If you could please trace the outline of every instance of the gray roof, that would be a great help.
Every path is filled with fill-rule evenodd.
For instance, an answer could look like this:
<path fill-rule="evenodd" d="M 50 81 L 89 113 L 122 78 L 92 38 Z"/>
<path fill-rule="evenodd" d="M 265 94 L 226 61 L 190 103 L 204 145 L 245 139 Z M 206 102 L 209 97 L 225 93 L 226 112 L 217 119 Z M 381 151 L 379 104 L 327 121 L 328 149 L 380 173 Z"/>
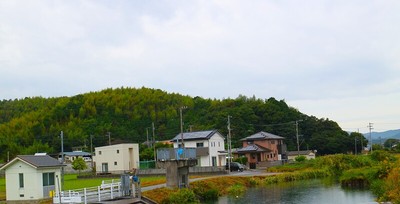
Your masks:
<path fill-rule="evenodd" d="M 75 152 L 64 152 L 64 155 L 71 156 L 90 156 L 91 154 L 87 152 L 77 151 L 73 151 Z"/>
<path fill-rule="evenodd" d="M 302 155 L 309 155 L 311 153 L 315 153 L 311 150 L 302 150 L 300 151 L 288 151 L 285 153 L 289 156 Z"/>
<path fill-rule="evenodd" d="M 275 139 L 279 139 L 283 140 L 285 138 L 283 137 L 262 131 L 257 133 L 242 139 L 241 140 L 241 141 L 252 140 L 264 140 Z"/>
<path fill-rule="evenodd" d="M 223 137 L 217 130 L 210 130 L 206 131 L 202 131 L 192 132 L 187 132 L 183 133 L 183 140 L 205 140 L 210 139 L 213 135 L 218 134 Z M 174 137 L 171 141 L 174 142 L 178 140 L 180 141 L 182 138 L 182 136 L 180 132 L 179 134 Z"/>
<path fill-rule="evenodd" d="M 62 165 L 58 160 L 51 157 L 47 155 L 40 156 L 30 155 L 18 155 L 17 158 L 19 158 L 24 161 L 38 168 L 41 167 L 51 167 L 62 166 Z"/>
<path fill-rule="evenodd" d="M 242 148 L 238 148 L 235 153 L 239 153 L 252 152 L 271 152 L 271 150 L 267 148 L 265 148 L 255 144 L 253 144 Z"/>

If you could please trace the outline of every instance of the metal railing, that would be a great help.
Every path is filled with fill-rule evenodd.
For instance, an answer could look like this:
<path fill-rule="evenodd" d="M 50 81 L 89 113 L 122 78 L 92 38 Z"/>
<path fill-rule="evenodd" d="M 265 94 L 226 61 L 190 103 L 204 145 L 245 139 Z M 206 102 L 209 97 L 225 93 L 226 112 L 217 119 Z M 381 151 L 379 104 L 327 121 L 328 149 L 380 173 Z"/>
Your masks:
<path fill-rule="evenodd" d="M 196 148 L 163 148 L 157 150 L 157 159 L 158 161 L 173 160 L 179 160 L 196 159 Z"/>
<path fill-rule="evenodd" d="M 110 200 L 123 196 L 121 190 L 121 182 L 118 180 L 111 180 L 109 181 L 103 181 L 101 185 L 96 187 L 87 188 L 65 191 L 60 193 L 56 192 L 53 198 L 53 203 L 90 203 L 103 201 Z"/>

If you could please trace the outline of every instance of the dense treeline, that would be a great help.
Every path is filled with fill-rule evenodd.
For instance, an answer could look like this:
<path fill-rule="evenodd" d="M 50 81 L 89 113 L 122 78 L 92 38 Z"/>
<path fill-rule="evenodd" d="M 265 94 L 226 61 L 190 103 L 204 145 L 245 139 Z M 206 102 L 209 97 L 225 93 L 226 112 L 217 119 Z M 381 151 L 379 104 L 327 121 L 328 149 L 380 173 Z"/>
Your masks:
<path fill-rule="evenodd" d="M 218 129 L 223 135 L 227 135 L 227 117 L 231 116 L 232 139 L 235 146 L 240 146 L 239 139 L 260 131 L 265 131 L 285 137 L 289 150 L 297 150 L 295 120 L 302 120 L 299 124 L 299 130 L 301 145 L 301 149 L 317 149 L 320 154 L 339 153 L 354 151 L 354 136 L 363 138 L 361 134 L 351 136 L 340 128 L 336 122 L 326 119 L 319 119 L 313 116 L 308 116 L 287 105 L 284 100 L 278 100 L 271 98 L 265 100 L 252 97 L 239 96 L 235 99 L 226 99 L 220 100 L 186 96 L 174 93 L 168 93 L 158 89 L 140 88 L 123 88 L 109 89 L 98 92 L 92 92 L 71 97 L 46 98 L 38 97 L 0 101 L 0 160 L 5 161 L 8 153 L 12 157 L 19 154 L 32 154 L 36 152 L 43 152 L 56 153 L 60 151 L 60 131 L 64 132 L 64 151 L 70 151 L 74 147 L 80 146 L 89 147 L 91 134 L 93 146 L 107 145 L 109 141 L 108 133 L 110 133 L 112 143 L 129 142 L 141 143 L 147 140 L 147 133 L 152 137 L 152 123 L 154 123 L 155 131 L 155 139 L 158 141 L 171 139 L 180 132 L 180 107 L 188 107 L 183 110 L 184 130 L 189 131 Z M 364 146 L 368 143 L 364 139 Z M 359 151 L 362 145 L 358 145 Z"/>

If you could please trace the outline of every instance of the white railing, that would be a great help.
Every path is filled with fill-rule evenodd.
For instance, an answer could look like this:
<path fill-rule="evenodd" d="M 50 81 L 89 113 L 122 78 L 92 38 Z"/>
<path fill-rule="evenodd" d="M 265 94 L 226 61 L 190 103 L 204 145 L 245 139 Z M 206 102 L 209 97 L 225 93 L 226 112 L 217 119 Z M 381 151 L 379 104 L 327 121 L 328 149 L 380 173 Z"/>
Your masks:
<path fill-rule="evenodd" d="M 121 182 L 118 180 L 111 180 L 107 181 L 102 181 L 102 184 L 100 186 L 87 188 L 64 191 L 60 193 L 60 197 L 58 191 L 53 198 L 53 203 L 85 203 L 98 202 L 107 200 L 111 200 L 122 196 L 121 189 Z"/>

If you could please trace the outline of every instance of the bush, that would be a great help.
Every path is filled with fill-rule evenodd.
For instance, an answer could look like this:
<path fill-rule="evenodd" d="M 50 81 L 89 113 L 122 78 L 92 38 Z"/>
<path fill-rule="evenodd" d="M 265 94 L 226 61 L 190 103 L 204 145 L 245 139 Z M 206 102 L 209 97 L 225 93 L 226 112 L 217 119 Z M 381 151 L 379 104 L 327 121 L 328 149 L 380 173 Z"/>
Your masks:
<path fill-rule="evenodd" d="M 166 199 L 161 202 L 164 204 L 176 204 L 187 203 L 191 204 L 195 203 L 199 203 L 199 201 L 196 197 L 195 193 L 191 190 L 186 188 L 183 188 L 178 191 L 173 193 Z"/>
<path fill-rule="evenodd" d="M 298 162 L 304 162 L 306 160 L 306 156 L 302 155 L 295 157 L 295 161 Z"/>
<path fill-rule="evenodd" d="M 235 197 L 242 196 L 246 190 L 246 187 L 242 185 L 238 184 L 236 184 L 234 185 L 229 187 L 227 191 L 228 191 L 228 194 Z"/>
<path fill-rule="evenodd" d="M 192 183 L 191 188 L 196 195 L 197 195 L 200 200 L 204 201 L 208 201 L 217 200 L 219 195 L 217 190 L 213 183 L 209 182 L 201 181 L 197 181 L 199 182 Z"/>
<path fill-rule="evenodd" d="M 244 156 L 236 158 L 232 161 L 240 163 L 244 165 L 246 165 L 248 161 L 247 157 Z"/>

